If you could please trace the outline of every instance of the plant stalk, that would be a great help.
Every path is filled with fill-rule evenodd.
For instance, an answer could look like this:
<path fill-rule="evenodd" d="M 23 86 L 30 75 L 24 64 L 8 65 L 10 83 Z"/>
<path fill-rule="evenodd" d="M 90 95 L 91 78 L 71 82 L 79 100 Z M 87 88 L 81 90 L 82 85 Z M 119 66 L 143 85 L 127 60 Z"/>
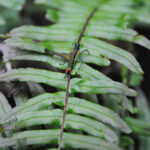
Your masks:
<path fill-rule="evenodd" d="M 71 74 L 68 74 L 67 77 L 67 85 L 65 98 L 64 109 L 63 114 L 61 127 L 59 139 L 59 143 L 58 150 L 61 150 L 62 141 L 63 135 L 64 127 L 66 116 L 68 106 L 68 102 L 69 92 L 70 84 Z"/>

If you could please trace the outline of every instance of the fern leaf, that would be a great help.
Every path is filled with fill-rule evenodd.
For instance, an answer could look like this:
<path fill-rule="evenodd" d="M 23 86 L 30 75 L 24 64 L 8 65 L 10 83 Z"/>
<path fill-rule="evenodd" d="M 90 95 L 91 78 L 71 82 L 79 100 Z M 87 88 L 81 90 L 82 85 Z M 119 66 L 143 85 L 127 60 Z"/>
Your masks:
<path fill-rule="evenodd" d="M 49 144 L 51 143 L 56 144 L 58 140 L 59 135 L 59 131 L 58 129 L 54 129 L 52 130 L 37 130 L 26 131 L 18 133 L 13 136 L 9 138 L 6 138 L 0 141 L 0 145 L 1 147 L 10 146 L 14 146 L 20 138 L 21 139 L 25 139 L 26 141 L 26 145 L 38 145 Z M 81 135 L 77 134 L 69 133 L 64 133 L 63 148 L 70 146 L 73 148 L 79 148 L 93 150 L 93 149 L 96 150 L 102 149 L 103 150 L 122 150 L 115 145 L 104 141 L 95 137 Z"/>
<path fill-rule="evenodd" d="M 0 119 L 3 115 L 4 117 L 4 113 L 5 114 L 11 110 L 12 109 L 9 103 L 8 102 L 8 101 L 4 95 L 2 95 L 4 94 L 0 92 Z"/>
<path fill-rule="evenodd" d="M 102 55 L 106 57 L 117 61 L 124 65 L 131 70 L 136 73 L 143 73 L 143 72 L 139 64 L 136 60 L 133 55 L 132 55 L 128 52 L 120 48 L 114 46 L 102 41 L 92 38 L 83 38 L 83 47 L 80 48 L 84 49 L 88 49 L 91 55 Z M 47 39 L 54 41 L 58 40 L 65 41 L 73 41 L 75 40 L 75 36 L 69 37 L 72 35 L 69 33 L 67 33 L 68 31 L 67 32 L 63 34 L 60 30 L 57 29 L 55 30 L 52 28 L 55 35 L 52 34 L 50 28 L 37 27 L 33 27 L 29 26 L 30 27 L 23 27 L 13 30 L 11 36 L 21 36 L 27 38 L 32 38 L 38 40 L 49 40 Z M 55 50 L 53 51 L 58 51 L 60 48 L 62 44 L 62 41 L 59 46 L 59 42 L 57 42 L 57 46 L 52 43 L 54 42 L 40 43 L 34 43 L 33 41 L 24 39 L 20 39 L 16 38 L 18 39 L 11 39 L 6 41 L 6 43 L 10 46 L 16 46 L 20 48 L 23 48 L 28 50 L 32 50 L 40 52 L 44 52 L 44 50 L 46 47 Z M 71 43 L 69 47 L 68 46 L 65 48 L 68 49 L 68 53 L 70 48 L 71 50 Z M 61 35 L 63 37 L 58 37 L 57 34 Z M 138 39 L 141 38 L 137 36 L 136 38 Z M 54 37 L 53 38 L 52 40 L 50 36 Z M 139 42 L 143 43 L 143 40 Z M 60 49 L 63 50 L 63 48 Z M 66 50 L 65 51 L 62 52 L 66 52 Z M 41 32 L 36 32 L 39 31 Z M 67 35 L 69 34 L 70 36 Z"/>
<path fill-rule="evenodd" d="M 102 138 L 110 142 L 116 142 L 118 141 L 117 136 L 112 130 L 103 124 L 99 122 L 89 118 L 77 115 L 71 114 L 67 114 L 65 125 L 65 129 L 74 129 L 83 131 L 89 134 L 97 137 Z M 61 125 L 62 114 L 62 110 L 58 109 L 53 109 L 55 110 L 43 110 L 30 112 L 22 113 L 21 115 L 21 112 L 16 116 L 17 120 L 16 124 L 15 129 L 25 128 L 37 125 L 47 125 L 45 124 L 52 125 Z"/>
<path fill-rule="evenodd" d="M 13 98 L 14 96 L 14 99 L 16 106 L 24 103 L 28 100 L 28 97 L 25 92 L 21 91 L 20 90 L 18 95 L 18 93 L 14 94 Z"/>
<path fill-rule="evenodd" d="M 150 130 L 149 132 L 150 126 L 150 122 L 143 121 L 138 119 L 135 119 L 128 117 L 126 118 L 125 119 L 126 123 L 131 127 L 134 133 L 141 135 L 148 136 L 149 138 L 150 134 Z"/>
<path fill-rule="evenodd" d="M 4 25 L 5 24 L 5 20 L 1 15 L 0 17 L 0 25 Z"/>
<path fill-rule="evenodd" d="M 138 89 L 138 92 L 139 94 L 136 100 L 136 105 L 139 111 L 138 116 L 138 118 L 144 121 L 149 122 L 150 122 L 150 118 L 149 117 L 150 111 L 149 107 L 148 102 L 145 95 L 144 94 L 141 89 Z M 148 137 L 140 136 L 139 134 L 138 138 L 140 142 L 139 141 L 139 146 L 140 150 L 144 149 L 147 150 L 149 149 L 150 145 L 150 138 Z"/>
<path fill-rule="evenodd" d="M 4 6 L 4 7 L 18 11 L 21 10 L 22 7 L 24 3 L 24 0 L 7 0 L 3 1 L 0 1 L 0 5 Z"/>
<path fill-rule="evenodd" d="M 4 74 L 0 76 L 0 81 L 13 81 L 17 80 L 22 81 L 29 81 L 39 83 L 44 83 L 48 85 L 56 87 L 61 89 L 65 89 L 66 87 L 65 81 L 64 78 L 65 77 L 64 74 L 56 72 L 46 71 L 46 70 L 30 68 L 25 68 L 27 69 L 15 69 Z M 118 82 L 112 81 L 107 82 L 102 80 L 92 81 L 85 79 L 84 79 L 75 78 L 71 80 L 71 90 L 70 88 L 71 93 L 75 93 L 79 92 L 84 93 L 98 94 L 111 93 L 120 94 L 128 96 L 135 96 L 138 94 L 133 90 L 128 88 L 124 85 Z"/>
<path fill-rule="evenodd" d="M 11 54 L 5 57 L 6 59 L 13 60 L 24 60 L 39 61 L 48 63 L 48 64 L 61 69 L 64 69 L 68 66 L 64 65 L 60 65 L 62 62 L 62 58 L 61 60 L 59 56 L 59 58 L 53 57 L 46 55 L 42 54 L 38 54 L 27 52 L 21 52 L 17 51 L 17 52 L 12 54 L 11 56 Z M 95 64 L 101 66 L 108 66 L 110 65 L 110 61 L 106 58 L 104 58 L 101 56 L 97 56 L 85 54 L 81 54 L 81 56 L 80 54 L 77 60 L 77 62 L 88 63 Z"/>
<path fill-rule="evenodd" d="M 31 82 L 27 82 L 27 84 L 29 88 L 32 95 L 32 97 L 36 96 L 40 94 L 42 94 L 46 92 L 42 86 L 38 84 Z"/>
<path fill-rule="evenodd" d="M 86 100 L 73 97 L 70 97 L 69 100 L 69 105 L 68 110 L 69 112 L 73 112 L 76 114 L 82 114 L 96 119 L 97 120 L 108 123 L 117 128 L 118 128 L 124 132 L 128 133 L 131 132 L 130 128 L 127 126 L 123 120 L 121 120 L 119 116 L 109 109 L 103 106 L 86 101 Z M 29 100 L 24 104 L 22 106 L 18 106 L 16 107 L 6 115 L 2 118 L 2 121 L 8 122 L 10 120 L 21 113 L 29 111 L 32 109 L 32 111 L 33 111 L 48 107 L 50 105 L 52 105 L 52 103 L 59 106 L 63 106 L 64 104 L 64 93 L 61 97 L 58 92 L 58 94 L 43 94 L 39 96 L 33 98 Z"/>
<path fill-rule="evenodd" d="M 143 73 L 143 72 L 140 66 L 136 60 L 135 60 L 134 56 L 120 48 L 116 47 L 112 45 L 108 44 L 105 42 L 95 39 L 92 38 L 92 39 L 85 38 L 83 41 L 84 44 L 87 48 L 92 49 L 96 51 L 100 51 L 98 52 L 105 56 L 111 59 L 116 60 L 124 65 L 128 68 L 132 70 L 133 72 L 138 73 Z"/>

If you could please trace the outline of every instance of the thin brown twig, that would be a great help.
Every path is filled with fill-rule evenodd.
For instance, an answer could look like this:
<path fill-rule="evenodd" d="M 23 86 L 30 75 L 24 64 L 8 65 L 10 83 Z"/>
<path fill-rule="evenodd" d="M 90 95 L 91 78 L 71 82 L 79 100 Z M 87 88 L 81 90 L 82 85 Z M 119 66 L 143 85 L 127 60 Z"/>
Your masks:
<path fill-rule="evenodd" d="M 66 117 L 66 114 L 68 106 L 68 100 L 69 94 L 70 82 L 71 74 L 68 74 L 67 79 L 67 85 L 65 98 L 64 109 L 63 114 L 61 127 L 59 139 L 59 145 L 58 149 L 61 150 L 62 140 L 63 133 L 64 129 L 64 125 Z"/>

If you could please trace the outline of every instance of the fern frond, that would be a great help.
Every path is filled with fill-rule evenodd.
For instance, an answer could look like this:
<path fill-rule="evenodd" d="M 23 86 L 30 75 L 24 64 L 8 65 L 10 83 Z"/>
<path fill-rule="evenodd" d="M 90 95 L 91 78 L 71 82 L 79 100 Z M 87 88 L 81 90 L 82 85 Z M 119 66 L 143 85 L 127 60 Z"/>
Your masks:
<path fill-rule="evenodd" d="M 66 80 L 63 73 L 56 69 L 66 70 L 66 64 L 60 65 L 64 59 L 57 56 L 45 55 L 45 49 L 54 52 L 67 53 L 71 53 L 74 45 L 81 35 L 80 52 L 88 48 L 90 55 L 80 53 L 77 59 L 72 75 L 75 76 L 77 71 L 79 76 L 71 79 L 71 84 L 70 93 L 101 94 L 107 94 L 128 110 L 133 113 L 134 111 L 126 96 L 136 96 L 137 94 L 135 90 L 129 88 L 124 84 L 114 81 L 94 68 L 86 64 L 92 64 L 105 67 L 109 66 L 112 60 L 116 61 L 127 68 L 131 71 L 139 75 L 143 74 L 143 71 L 136 59 L 131 53 L 124 49 L 117 46 L 117 41 L 124 41 L 130 43 L 134 43 L 144 47 L 150 50 L 150 42 L 148 39 L 132 29 L 133 22 L 140 23 L 150 23 L 146 17 L 150 15 L 147 10 L 143 10 L 136 5 L 135 1 L 131 0 L 122 1 L 118 0 L 111 1 L 107 0 L 99 1 L 101 0 L 75 0 L 50 0 L 35 0 L 35 3 L 44 5 L 48 7 L 47 11 L 46 18 L 54 22 L 55 24 L 48 26 L 39 27 L 37 26 L 21 26 L 10 31 L 9 36 L 11 37 L 4 41 L 8 46 L 15 47 L 20 50 L 10 52 L 10 55 L 5 56 L 6 59 L 17 61 L 26 61 L 45 62 L 49 64 L 52 68 L 49 70 L 37 68 L 22 68 L 14 69 L 1 75 L 0 76 L 0 81 L 5 82 L 16 81 L 35 82 L 39 91 L 35 92 L 32 87 L 32 92 L 35 97 L 28 99 L 25 103 L 18 105 L 1 117 L 0 122 L 2 125 L 8 122 L 15 117 L 17 118 L 16 124 L 16 128 L 26 128 L 38 125 L 50 125 L 51 129 L 40 130 L 40 129 L 21 132 L 14 134 L 10 137 L 4 138 L 0 143 L 0 147 L 13 146 L 21 139 L 26 139 L 26 145 L 37 145 L 39 146 L 52 143 L 57 147 L 58 142 L 60 122 L 61 122 L 62 111 L 54 109 L 53 106 L 61 107 L 64 106 L 64 92 L 54 93 L 43 93 L 45 92 L 38 83 L 42 83 L 51 87 L 55 87 L 59 90 L 66 90 Z M 98 150 L 98 149 L 107 150 L 120 150 L 120 149 L 115 142 L 119 140 L 111 127 L 104 126 L 107 124 L 125 133 L 130 133 L 131 131 L 130 127 L 120 118 L 118 114 L 106 107 L 86 100 L 82 98 L 78 98 L 74 96 L 69 97 L 69 102 L 67 118 L 65 124 L 66 131 L 63 137 L 63 148 L 68 148 Z M 90 18 L 85 31 L 82 36 L 83 27 L 85 24 L 89 15 L 93 10 L 97 5 L 97 9 Z M 84 133 L 73 133 L 68 129 L 83 131 L 90 135 L 87 136 L 81 134 Z M 78 70 L 80 63 L 80 56 L 83 60 L 83 64 L 79 71 Z M 53 110 L 47 110 L 50 105 Z"/>
<path fill-rule="evenodd" d="M 40 145 L 51 144 L 49 143 L 54 144 L 58 143 L 59 130 L 57 129 L 51 129 L 47 130 L 35 130 L 20 132 L 16 134 L 12 137 L 8 138 L 6 138 L 0 141 L 0 145 L 3 147 L 8 146 L 12 146 L 16 145 L 17 141 L 20 139 L 25 139 L 26 143 L 26 145 Z M 107 150 L 121 150 L 120 148 L 115 145 L 111 143 L 109 143 L 101 139 L 95 137 L 82 135 L 73 133 L 64 133 L 64 138 L 62 147 L 65 148 L 70 147 L 78 149 L 78 148 L 85 149 L 89 149 L 100 150 L 98 149 Z"/>
<path fill-rule="evenodd" d="M 14 69 L 2 75 L 1 74 L 0 81 L 2 81 L 2 82 L 19 80 L 20 81 L 27 81 L 39 83 L 43 83 L 49 85 L 49 86 L 53 86 L 60 89 L 65 89 L 66 87 L 65 81 L 64 78 L 65 77 L 63 73 L 53 72 L 48 71 L 46 70 L 30 68 L 25 68 L 27 69 Z M 137 94 L 134 90 L 130 89 L 124 85 L 118 82 L 113 81 L 111 80 L 107 81 L 99 80 L 93 81 L 85 79 L 75 78 L 71 80 L 71 84 L 70 91 L 71 93 L 75 93 L 79 92 L 83 93 L 98 94 L 111 93 L 124 95 L 127 96 L 136 96 Z"/>
<path fill-rule="evenodd" d="M 109 109 L 103 106 L 86 101 L 86 100 L 73 97 L 70 97 L 69 100 L 69 105 L 68 110 L 69 112 L 73 112 L 78 114 L 82 114 L 86 116 L 88 116 L 100 121 L 106 122 L 117 128 L 118 128 L 123 131 L 128 133 L 130 130 L 127 125 L 123 122 L 118 115 Z M 11 120 L 15 117 L 21 113 L 27 112 L 31 110 L 33 111 L 38 110 L 43 108 L 47 108 L 50 105 L 52 105 L 52 103 L 59 106 L 63 106 L 64 104 L 64 94 L 59 95 L 59 93 L 50 94 L 46 93 L 33 98 L 29 100 L 24 104 L 22 106 L 18 106 L 16 107 L 6 115 L 5 116 L 1 118 L 2 122 L 2 124 Z"/>
<path fill-rule="evenodd" d="M 7 99 L 6 98 L 3 94 L 4 93 L 0 92 L 0 119 L 3 115 L 4 117 L 4 114 L 8 113 L 12 108 L 11 108 L 10 104 L 9 104 Z"/>
<path fill-rule="evenodd" d="M 5 21 L 3 17 L 1 15 L 0 18 L 0 25 L 6 24 L 5 23 Z"/>
<path fill-rule="evenodd" d="M 16 11 L 17 11 L 21 10 L 23 5 L 25 1 L 26 0 L 7 0 L 3 1 L 0 1 L 0 5 L 2 5 L 4 7 L 15 10 Z"/>

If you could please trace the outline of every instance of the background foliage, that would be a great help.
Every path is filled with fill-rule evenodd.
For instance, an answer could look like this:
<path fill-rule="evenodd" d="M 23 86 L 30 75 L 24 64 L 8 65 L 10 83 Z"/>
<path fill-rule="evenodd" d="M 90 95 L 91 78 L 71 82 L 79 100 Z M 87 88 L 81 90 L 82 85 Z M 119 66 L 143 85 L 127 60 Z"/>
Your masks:
<path fill-rule="evenodd" d="M 57 149 L 59 133 L 61 122 L 66 84 L 66 80 L 64 72 L 67 66 L 67 62 L 63 63 L 65 59 L 54 54 L 54 52 L 67 53 L 71 52 L 86 20 L 92 10 L 97 6 L 98 9 L 91 19 L 88 25 L 85 33 L 82 39 L 80 52 L 76 61 L 77 62 L 72 73 L 69 102 L 69 106 L 65 126 L 65 132 L 63 138 L 63 149 L 118 150 L 135 150 L 148 150 L 150 147 L 150 122 L 149 117 L 150 111 L 147 100 L 140 86 L 144 72 L 136 59 L 137 49 L 141 46 L 150 50 L 150 40 L 134 29 L 141 27 L 146 28 L 150 23 L 149 17 L 150 17 L 149 9 L 150 3 L 148 0 L 128 0 L 124 1 L 118 0 L 83 0 L 43 0 L 26 1 L 20 0 L 6 0 L 0 2 L 0 33 L 1 40 L 0 49 L 2 57 L 0 63 L 1 70 L 0 75 L 1 86 L 0 87 L 0 129 L 1 133 L 0 140 L 0 149 Z M 45 48 L 49 49 L 49 54 L 45 54 Z M 82 52 L 87 48 L 90 54 Z M 83 65 L 78 69 L 81 63 Z"/>

